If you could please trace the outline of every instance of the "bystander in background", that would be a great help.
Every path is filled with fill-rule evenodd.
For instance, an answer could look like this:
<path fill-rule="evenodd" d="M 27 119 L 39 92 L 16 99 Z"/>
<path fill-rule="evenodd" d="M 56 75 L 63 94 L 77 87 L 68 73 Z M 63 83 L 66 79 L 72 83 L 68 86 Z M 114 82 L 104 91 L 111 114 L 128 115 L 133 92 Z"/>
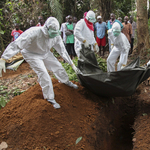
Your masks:
<path fill-rule="evenodd" d="M 125 35 L 127 38 L 130 44 L 131 44 L 131 40 L 132 30 L 132 26 L 129 22 L 128 24 L 128 16 L 125 16 L 124 19 L 124 23 L 122 23 L 124 27 L 122 30 L 122 33 L 125 34 Z"/>
<path fill-rule="evenodd" d="M 137 27 L 136 22 L 133 21 L 133 16 L 130 16 L 130 18 L 129 22 L 132 26 L 132 30 L 131 41 L 131 48 L 129 54 L 129 55 L 132 54 L 133 50 L 133 46 L 134 42 L 135 34 Z"/>
<path fill-rule="evenodd" d="M 99 54 L 101 57 L 101 45 L 103 48 L 103 55 L 104 57 L 105 49 L 106 41 L 105 34 L 106 28 L 107 30 L 106 23 L 102 21 L 102 17 L 100 16 L 98 16 L 97 19 L 97 21 L 94 26 L 94 31 L 96 31 L 96 42 L 98 43 L 99 49 Z"/>
<path fill-rule="evenodd" d="M 15 29 L 13 30 L 12 30 L 11 34 L 12 38 L 11 41 L 15 41 L 23 32 L 22 29 L 21 31 L 18 23 L 15 23 L 14 27 L 15 25 Z"/>
<path fill-rule="evenodd" d="M 73 59 L 76 55 L 74 48 L 74 32 L 75 24 L 73 23 L 73 19 L 71 15 L 69 15 L 68 18 L 68 22 L 67 22 L 65 27 L 66 41 L 66 47 L 67 51 L 70 56 L 71 59 Z"/>

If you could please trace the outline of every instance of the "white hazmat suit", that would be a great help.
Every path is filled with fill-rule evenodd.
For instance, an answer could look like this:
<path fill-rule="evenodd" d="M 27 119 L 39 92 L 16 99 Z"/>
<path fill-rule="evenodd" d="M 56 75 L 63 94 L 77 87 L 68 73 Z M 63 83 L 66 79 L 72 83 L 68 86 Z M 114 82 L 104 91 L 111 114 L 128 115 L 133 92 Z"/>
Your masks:
<path fill-rule="evenodd" d="M 78 88 L 77 85 L 76 85 L 69 81 L 68 75 L 67 74 L 65 70 L 62 66 L 60 62 L 55 58 L 53 54 L 50 50 L 52 47 L 62 56 L 64 60 L 70 64 L 76 72 L 77 69 L 70 58 L 66 50 L 60 35 L 59 34 L 59 23 L 56 18 L 52 17 L 49 17 L 45 23 L 43 27 L 32 27 L 25 31 L 24 33 L 20 35 L 18 39 L 8 45 L 2 56 L 1 62 L 3 58 L 7 60 L 16 54 L 21 51 L 22 54 L 25 60 L 27 61 L 38 76 L 38 81 L 40 85 L 42 88 L 44 99 L 46 99 L 53 104 L 54 108 L 60 108 L 60 105 L 55 101 L 53 87 L 51 79 L 47 71 L 47 69 L 51 71 L 52 71 L 59 81 L 71 87 Z M 0 71 L 5 68 L 1 68 Z M 0 62 L 0 64 L 4 64 L 2 63 Z"/>
<path fill-rule="evenodd" d="M 128 57 L 128 53 L 130 48 L 130 43 L 129 43 L 127 38 L 126 37 L 122 32 L 121 34 L 121 28 L 119 24 L 120 23 L 115 22 L 110 30 L 108 30 L 108 38 L 109 38 L 111 42 L 112 50 L 109 55 L 107 59 L 107 72 L 111 72 L 115 71 L 115 64 L 118 57 L 120 56 L 119 62 L 117 66 L 117 71 L 121 70 L 122 67 L 126 65 Z"/>
<path fill-rule="evenodd" d="M 80 51 L 82 48 L 81 44 L 84 44 L 85 47 L 88 47 L 90 43 L 91 46 L 92 44 L 91 48 L 97 52 L 99 51 L 99 48 L 96 41 L 94 37 L 94 31 L 90 30 L 86 23 L 84 19 L 80 19 L 82 20 L 78 21 L 76 25 L 74 30 L 75 40 L 75 50 L 78 57 L 80 56 Z M 94 23 L 96 21 L 95 18 L 95 14 L 94 12 L 90 10 L 90 12 L 89 10 L 86 16 L 86 18 L 89 22 Z M 94 45 L 94 49 L 93 47 Z"/>

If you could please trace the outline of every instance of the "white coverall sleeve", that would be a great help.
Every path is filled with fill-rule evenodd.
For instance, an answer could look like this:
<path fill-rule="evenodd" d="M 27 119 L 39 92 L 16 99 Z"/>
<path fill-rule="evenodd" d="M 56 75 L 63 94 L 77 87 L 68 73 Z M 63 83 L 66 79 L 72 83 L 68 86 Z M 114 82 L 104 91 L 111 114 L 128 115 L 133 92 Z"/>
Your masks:
<path fill-rule="evenodd" d="M 7 60 L 8 59 L 14 56 L 15 55 L 19 52 L 20 52 L 21 49 L 17 46 L 15 41 L 13 42 L 11 42 L 7 47 L 3 53 L 1 57 L 2 58 Z"/>
<path fill-rule="evenodd" d="M 57 44 L 56 44 L 52 47 L 61 55 L 64 60 L 72 66 L 73 64 L 73 63 L 70 57 L 67 52 L 63 42 L 60 36 L 59 36 L 57 40 Z"/>
<path fill-rule="evenodd" d="M 31 43 L 31 35 L 32 35 L 33 40 L 34 38 L 34 34 L 29 34 L 28 34 L 24 32 L 24 33 L 21 34 L 15 41 L 10 43 L 7 47 L 2 55 L 2 58 L 6 59 L 6 60 L 12 57 L 22 50 L 23 49 L 25 49 L 27 45 Z"/>
<path fill-rule="evenodd" d="M 77 23 L 74 30 L 74 34 L 79 41 L 82 42 L 85 40 L 81 33 L 83 32 L 81 32 L 83 28 L 83 24 L 82 21 L 80 21 L 78 22 Z"/>

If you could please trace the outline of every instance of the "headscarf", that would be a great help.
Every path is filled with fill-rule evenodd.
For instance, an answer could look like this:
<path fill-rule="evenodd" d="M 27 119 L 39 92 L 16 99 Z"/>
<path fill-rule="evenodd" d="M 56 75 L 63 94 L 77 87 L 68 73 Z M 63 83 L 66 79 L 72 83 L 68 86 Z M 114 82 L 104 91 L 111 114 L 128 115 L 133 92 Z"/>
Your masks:
<path fill-rule="evenodd" d="M 85 12 L 83 16 L 83 18 L 85 18 L 87 14 L 87 12 Z"/>

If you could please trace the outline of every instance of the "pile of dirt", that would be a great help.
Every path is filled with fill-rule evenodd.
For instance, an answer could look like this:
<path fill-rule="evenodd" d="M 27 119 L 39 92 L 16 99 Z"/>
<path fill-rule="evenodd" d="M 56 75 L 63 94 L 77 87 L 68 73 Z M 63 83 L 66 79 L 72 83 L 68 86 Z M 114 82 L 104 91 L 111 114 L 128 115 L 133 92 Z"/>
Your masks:
<path fill-rule="evenodd" d="M 94 102 L 99 100 L 99 98 L 90 92 L 88 93 L 84 88 L 79 85 L 79 89 L 76 90 L 58 82 L 55 78 L 53 81 L 55 96 L 56 101 L 61 105 L 61 109 L 55 110 L 52 105 L 45 100 L 43 98 L 42 92 L 39 84 L 32 87 L 25 92 L 11 100 L 0 112 L 0 141 L 4 141 L 8 143 L 9 149 L 35 149 L 39 148 L 56 149 L 83 149 L 90 150 L 94 149 L 87 140 L 86 136 L 92 133 L 91 130 L 95 130 L 95 126 L 92 126 L 97 116 L 99 108 L 98 103 Z M 82 139 L 75 147 L 75 142 L 77 138 L 81 137 L 82 135 Z"/>

